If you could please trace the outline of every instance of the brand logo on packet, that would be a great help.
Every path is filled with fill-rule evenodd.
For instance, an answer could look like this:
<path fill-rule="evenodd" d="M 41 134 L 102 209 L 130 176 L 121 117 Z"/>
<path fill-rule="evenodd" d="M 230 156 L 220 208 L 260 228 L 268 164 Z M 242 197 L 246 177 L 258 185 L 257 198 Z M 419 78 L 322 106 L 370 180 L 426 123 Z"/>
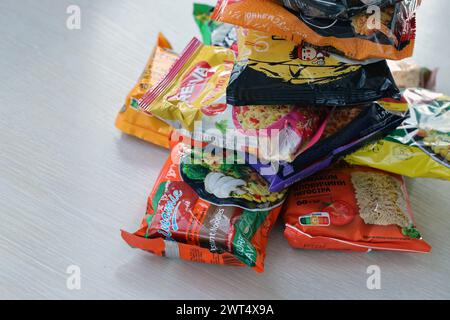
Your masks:
<path fill-rule="evenodd" d="M 161 213 L 160 230 L 157 231 L 168 239 L 172 239 L 172 231 L 177 232 L 179 228 L 176 220 L 177 216 L 178 208 L 180 204 L 180 199 L 184 193 L 180 190 L 174 190 L 168 197 L 167 203 L 165 204 L 162 214 Z"/>
<path fill-rule="evenodd" d="M 207 83 L 209 78 L 215 74 L 215 71 L 211 67 L 209 63 L 205 61 L 201 61 L 195 66 L 191 69 L 181 82 L 180 87 L 175 95 L 168 97 L 168 100 L 177 100 L 185 102 L 191 102 L 197 99 L 202 92 Z"/>

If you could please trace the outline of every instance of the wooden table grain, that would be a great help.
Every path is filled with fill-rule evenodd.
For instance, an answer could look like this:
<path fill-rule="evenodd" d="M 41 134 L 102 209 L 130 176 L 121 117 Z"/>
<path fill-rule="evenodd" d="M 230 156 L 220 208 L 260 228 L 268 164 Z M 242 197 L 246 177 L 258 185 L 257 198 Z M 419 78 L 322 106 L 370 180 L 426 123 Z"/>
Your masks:
<path fill-rule="evenodd" d="M 159 30 L 163 31 L 179 51 L 198 32 L 191 16 L 192 0 L 1 0 L 0 9 L 0 298 L 13 299 L 252 299 L 415 299 L 450 298 L 450 183 L 433 180 L 407 180 L 418 226 L 434 249 L 429 255 L 381 252 L 367 254 L 334 252 L 307 252 L 290 249 L 283 237 L 280 223 L 271 234 L 264 275 L 247 269 L 204 265 L 160 258 L 130 248 L 122 242 L 119 233 L 121 227 L 132 232 L 138 227 L 146 206 L 146 198 L 167 156 L 167 151 L 122 134 L 115 129 L 114 121 L 127 93 L 141 72 Z M 449 43 L 450 21 L 447 16 L 450 9 L 449 0 L 426 0 L 419 15 L 416 61 L 431 67 L 440 67 L 439 89 L 450 94 Z M 369 265 L 378 265 L 381 271 L 381 290 L 369 290 L 366 285 Z M 81 30 L 69 30 L 66 26 L 69 5 L 77 5 L 81 10 Z M 74 265 L 81 269 L 81 289 L 72 291 L 67 285 L 68 267 Z"/>

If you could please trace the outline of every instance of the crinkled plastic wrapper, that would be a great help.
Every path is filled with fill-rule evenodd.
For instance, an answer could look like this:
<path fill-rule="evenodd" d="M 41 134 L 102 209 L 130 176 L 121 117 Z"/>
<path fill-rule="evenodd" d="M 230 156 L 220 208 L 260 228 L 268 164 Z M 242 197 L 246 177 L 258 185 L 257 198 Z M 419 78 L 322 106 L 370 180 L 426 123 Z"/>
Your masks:
<path fill-rule="evenodd" d="M 234 56 L 231 50 L 217 47 L 203 45 L 195 38 L 188 46 L 171 71 L 157 87 L 150 91 L 143 97 L 141 105 L 145 110 L 165 121 L 178 130 L 181 135 L 206 143 L 211 143 L 217 146 L 244 152 L 248 152 L 266 160 L 285 161 L 292 161 L 296 155 L 306 150 L 319 140 L 325 127 L 329 110 L 325 108 L 302 107 L 291 105 L 282 105 L 272 106 L 262 105 L 234 106 L 226 103 L 226 86 L 229 81 L 234 62 Z"/>
<path fill-rule="evenodd" d="M 363 62 L 351 60 L 307 44 L 299 45 L 293 42 L 261 32 L 239 28 L 238 33 L 239 54 L 227 90 L 227 100 L 229 104 L 236 105 L 263 104 L 286 104 L 341 106 L 352 105 L 370 102 L 387 97 L 398 97 L 399 93 L 386 62 L 387 61 L 373 60 Z"/>
<path fill-rule="evenodd" d="M 383 8 L 390 5 L 393 5 L 400 0 L 372 0 L 368 1 L 360 0 L 353 0 L 351 1 L 343 0 L 282 0 L 284 5 L 288 8 L 298 13 L 309 17 L 333 19 L 347 20 L 356 15 L 366 12 L 375 6 L 379 8 Z"/>
<path fill-rule="evenodd" d="M 237 51 L 237 40 L 236 27 L 232 25 L 215 21 L 211 19 L 212 14 L 215 7 L 204 4 L 194 3 L 194 18 L 200 30 L 204 44 L 208 45 L 212 45 L 230 48 L 235 51 Z"/>
<path fill-rule="evenodd" d="M 169 148 L 170 136 L 173 130 L 168 124 L 155 117 L 140 111 L 138 104 L 139 99 L 165 75 L 178 57 L 172 50 L 171 46 L 167 39 L 160 33 L 158 39 L 158 44 L 153 51 L 143 72 L 137 83 L 128 95 L 124 104 L 116 119 L 116 127 L 123 132 L 128 134 L 166 148 Z"/>
<path fill-rule="evenodd" d="M 415 225 L 405 184 L 401 176 L 369 168 L 359 167 L 348 167 L 342 166 L 328 169 L 298 183 L 291 188 L 285 207 L 284 219 L 286 224 L 285 236 L 291 246 L 298 249 L 363 251 L 378 250 L 398 251 L 418 253 L 428 253 L 432 248 L 423 240 Z"/>
<path fill-rule="evenodd" d="M 271 191 L 281 190 L 328 167 L 341 158 L 357 150 L 366 144 L 376 141 L 383 138 L 402 123 L 405 118 L 403 114 L 390 112 L 386 110 L 377 103 L 367 106 L 336 108 L 331 115 L 324 133 L 323 138 L 304 152 L 297 156 L 292 163 L 283 162 L 279 163 L 263 164 L 261 161 L 256 164 L 252 164 L 269 182 Z"/>
<path fill-rule="evenodd" d="M 391 71 L 397 86 L 402 89 L 413 88 L 424 88 L 430 90 L 434 90 L 436 86 L 437 77 L 438 69 L 429 69 L 425 67 L 422 67 L 411 61 L 407 60 L 397 61 L 388 61 L 388 65 Z"/>
<path fill-rule="evenodd" d="M 450 97 L 423 89 L 407 89 L 403 95 L 409 104 L 409 114 L 404 122 L 384 139 L 366 146 L 345 158 L 348 163 L 368 166 L 403 175 L 416 178 L 433 178 L 450 180 Z"/>
<path fill-rule="evenodd" d="M 266 182 L 254 169 L 244 164 L 224 164 L 222 155 L 207 152 L 203 150 L 195 151 L 181 143 L 174 146 L 170 157 L 164 166 L 149 198 L 146 215 L 139 230 L 133 234 L 122 231 L 122 237 L 130 246 L 147 251 L 159 256 L 172 257 L 195 262 L 236 266 L 248 266 L 259 272 L 263 272 L 268 236 L 279 214 L 286 192 L 270 193 Z"/>
<path fill-rule="evenodd" d="M 416 24 L 415 14 L 418 2 L 414 0 L 407 0 L 382 9 L 379 16 L 372 14 L 360 14 L 353 17 L 348 21 L 317 18 L 306 18 L 288 10 L 277 0 L 219 0 L 213 15 L 213 19 L 222 22 L 238 25 L 245 28 L 257 30 L 288 39 L 298 43 L 307 42 L 313 45 L 323 47 L 332 47 L 339 53 L 356 60 L 364 60 L 372 58 L 379 58 L 395 60 L 400 60 L 412 56 L 414 48 Z"/>

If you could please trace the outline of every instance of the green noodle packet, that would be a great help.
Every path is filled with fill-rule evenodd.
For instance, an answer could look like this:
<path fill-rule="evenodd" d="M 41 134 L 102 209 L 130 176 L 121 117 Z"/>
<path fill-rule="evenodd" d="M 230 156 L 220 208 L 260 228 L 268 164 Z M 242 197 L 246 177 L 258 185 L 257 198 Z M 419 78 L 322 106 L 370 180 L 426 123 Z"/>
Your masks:
<path fill-rule="evenodd" d="M 212 12 L 214 11 L 214 7 L 206 4 L 194 3 L 194 7 L 193 11 L 194 19 L 200 30 L 204 44 L 209 45 L 219 46 L 223 47 L 230 48 L 236 51 L 237 49 L 237 35 L 236 28 L 232 25 L 215 21 L 211 19 Z"/>
<path fill-rule="evenodd" d="M 194 3 L 194 9 L 193 13 L 195 21 L 199 28 L 201 33 L 204 44 L 208 45 L 212 45 L 212 33 L 214 29 L 218 23 L 211 20 L 211 14 L 214 9 L 214 7 L 206 4 Z"/>

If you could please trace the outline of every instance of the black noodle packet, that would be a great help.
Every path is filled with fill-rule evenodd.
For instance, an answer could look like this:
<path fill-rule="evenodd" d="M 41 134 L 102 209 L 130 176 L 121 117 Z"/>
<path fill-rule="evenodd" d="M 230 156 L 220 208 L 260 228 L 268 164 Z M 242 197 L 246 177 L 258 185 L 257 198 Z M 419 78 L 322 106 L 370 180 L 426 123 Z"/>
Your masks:
<path fill-rule="evenodd" d="M 367 13 L 367 11 L 371 9 L 371 6 L 376 6 L 382 8 L 394 4 L 400 0 L 282 0 L 285 7 L 305 16 L 318 18 L 339 19 L 346 20 L 361 13 Z"/>
<path fill-rule="evenodd" d="M 305 43 L 300 45 L 282 38 L 257 31 L 238 28 L 238 35 L 239 56 L 235 64 L 227 90 L 227 102 L 232 105 L 261 105 L 292 104 L 312 106 L 320 105 L 333 106 L 344 106 L 368 103 L 384 98 L 399 98 L 399 92 L 386 61 L 375 59 L 360 61 L 351 60 Z"/>

